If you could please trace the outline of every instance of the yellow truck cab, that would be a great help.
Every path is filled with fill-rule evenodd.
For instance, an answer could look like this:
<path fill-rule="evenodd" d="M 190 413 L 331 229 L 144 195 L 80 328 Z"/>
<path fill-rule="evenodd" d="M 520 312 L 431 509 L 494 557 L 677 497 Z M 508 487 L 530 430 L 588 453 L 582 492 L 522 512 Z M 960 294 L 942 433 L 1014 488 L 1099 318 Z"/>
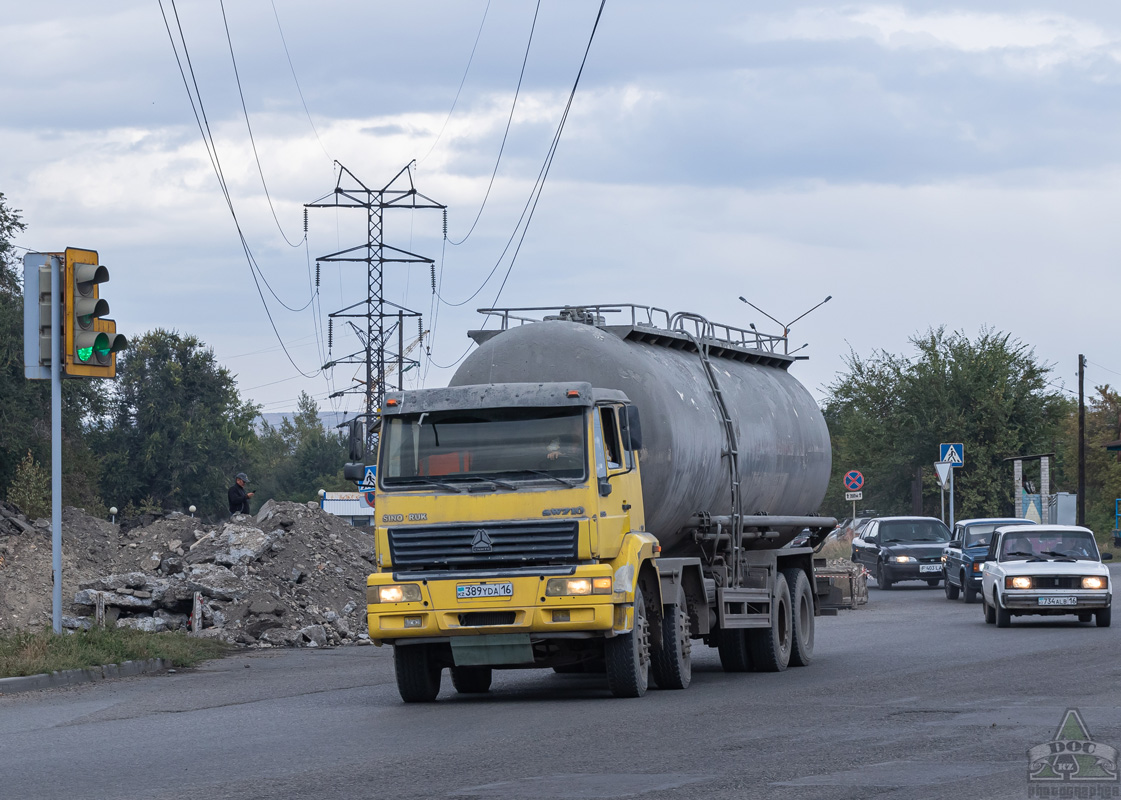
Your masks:
<path fill-rule="evenodd" d="M 377 572 L 369 576 L 367 592 L 369 632 L 374 642 L 394 644 L 399 689 L 406 702 L 435 699 L 443 666 L 450 667 L 453 682 L 460 691 L 486 691 L 493 667 L 554 666 L 563 669 L 600 656 L 605 640 L 634 638 L 634 598 L 643 567 L 658 554 L 657 540 L 645 531 L 637 449 L 642 445 L 637 411 L 622 393 L 577 382 L 472 386 L 388 394 L 382 412 L 376 495 Z M 643 655 L 642 663 L 616 665 L 620 680 L 644 691 L 646 649 L 614 640 L 607 650 L 623 649 L 623 663 L 632 651 Z"/>

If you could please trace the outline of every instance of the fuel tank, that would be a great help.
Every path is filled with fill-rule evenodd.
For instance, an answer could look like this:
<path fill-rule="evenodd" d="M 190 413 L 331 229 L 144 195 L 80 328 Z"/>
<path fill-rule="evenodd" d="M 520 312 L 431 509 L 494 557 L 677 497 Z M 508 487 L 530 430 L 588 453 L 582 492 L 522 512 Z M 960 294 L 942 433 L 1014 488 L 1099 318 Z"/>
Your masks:
<path fill-rule="evenodd" d="M 718 516 L 732 513 L 731 473 L 724 456 L 730 445 L 717 400 L 695 341 L 685 333 L 639 325 L 611 326 L 547 319 L 496 332 L 476 331 L 470 334 L 480 345 L 455 372 L 450 385 L 520 382 L 587 381 L 595 387 L 623 390 L 640 411 L 643 441 L 640 462 L 647 530 L 657 536 L 667 552 L 690 549 L 687 522 L 700 511 Z M 735 434 L 741 485 L 741 514 L 808 515 L 817 511 L 825 493 L 831 466 L 830 439 L 822 413 L 810 393 L 786 370 L 794 358 L 725 341 L 705 348 Z M 773 541 L 777 547 L 789 537 Z"/>

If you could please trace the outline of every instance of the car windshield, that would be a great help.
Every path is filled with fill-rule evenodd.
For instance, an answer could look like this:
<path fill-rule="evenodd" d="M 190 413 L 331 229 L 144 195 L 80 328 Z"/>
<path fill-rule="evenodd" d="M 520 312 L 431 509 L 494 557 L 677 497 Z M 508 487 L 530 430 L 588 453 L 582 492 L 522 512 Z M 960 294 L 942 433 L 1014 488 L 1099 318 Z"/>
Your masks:
<path fill-rule="evenodd" d="M 1031 560 L 1054 560 L 1071 559 L 1100 561 L 1094 538 L 1086 531 L 1051 531 L 1043 530 L 1034 534 L 1008 533 L 1001 543 L 1000 561 Z"/>
<path fill-rule="evenodd" d="M 896 520 L 880 522 L 879 531 L 883 542 L 919 543 L 924 542 L 947 542 L 951 536 L 949 530 L 940 520 Z"/>
<path fill-rule="evenodd" d="M 564 483 L 586 480 L 586 437 L 583 408 L 505 408 L 445 411 L 385 417 L 379 454 L 379 480 L 384 488 L 436 486 L 462 491 L 470 490 L 471 482 L 483 485 L 512 481 L 552 479 Z"/>

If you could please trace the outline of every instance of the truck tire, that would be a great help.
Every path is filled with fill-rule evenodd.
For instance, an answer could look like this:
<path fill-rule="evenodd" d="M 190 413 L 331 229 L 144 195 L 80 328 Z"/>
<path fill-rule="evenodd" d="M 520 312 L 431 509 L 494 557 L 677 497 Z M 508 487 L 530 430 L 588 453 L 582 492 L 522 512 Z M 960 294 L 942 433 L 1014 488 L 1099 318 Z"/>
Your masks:
<path fill-rule="evenodd" d="M 951 600 L 956 600 L 959 595 L 959 588 L 950 581 L 948 573 L 945 579 L 944 588 L 946 599 Z"/>
<path fill-rule="evenodd" d="M 745 629 L 723 629 L 716 632 L 718 651 L 722 668 L 725 672 L 732 673 L 750 672 L 753 668 Z"/>
<path fill-rule="evenodd" d="M 636 586 L 634 601 L 634 626 L 630 632 L 605 640 L 605 657 L 608 686 L 615 697 L 642 697 L 648 688 L 649 677 L 650 655 L 648 621 L 642 589 Z"/>
<path fill-rule="evenodd" d="M 791 596 L 791 617 L 792 623 L 791 638 L 792 642 L 789 661 L 791 666 L 808 666 L 812 660 L 813 656 L 815 625 L 813 597 L 810 588 L 809 580 L 803 570 L 795 568 L 783 570 Z"/>
<path fill-rule="evenodd" d="M 1111 624 L 1111 607 L 1109 607 L 1100 609 L 1095 612 L 1096 622 L 1096 626 L 1102 628 L 1108 628 Z"/>
<path fill-rule="evenodd" d="M 771 626 L 767 629 L 750 630 L 748 637 L 752 661 L 756 670 L 766 672 L 775 672 L 784 671 L 789 664 L 792 646 L 791 594 L 785 576 L 776 572 L 772 603 Z"/>
<path fill-rule="evenodd" d="M 890 590 L 894 583 L 886 577 L 886 569 L 884 563 L 879 561 L 876 575 L 877 583 L 880 589 L 886 590 Z"/>
<path fill-rule="evenodd" d="M 441 676 L 441 668 L 435 659 L 430 645 L 421 644 L 417 645 L 394 645 L 395 676 L 401 699 L 407 703 L 431 702 L 435 700 L 440 690 Z"/>
<path fill-rule="evenodd" d="M 967 604 L 974 603 L 979 596 L 979 591 L 973 587 L 965 577 L 963 572 L 962 583 L 963 601 Z"/>
<path fill-rule="evenodd" d="M 691 681 L 691 629 L 686 596 L 683 588 L 679 587 L 675 605 L 663 605 L 661 646 L 651 651 L 651 667 L 654 679 L 661 689 L 686 689 Z"/>
<path fill-rule="evenodd" d="M 452 683 L 457 692 L 463 694 L 477 694 L 489 691 L 492 679 L 492 668 L 487 666 L 452 666 L 450 670 Z"/>

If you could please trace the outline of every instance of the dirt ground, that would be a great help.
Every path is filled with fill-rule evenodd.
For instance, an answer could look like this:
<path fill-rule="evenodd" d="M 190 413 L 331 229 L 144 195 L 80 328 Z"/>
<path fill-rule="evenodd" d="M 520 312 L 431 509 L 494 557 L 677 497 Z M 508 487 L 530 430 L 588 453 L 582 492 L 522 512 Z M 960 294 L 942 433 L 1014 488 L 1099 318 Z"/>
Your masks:
<path fill-rule="evenodd" d="M 249 646 L 319 646 L 369 643 L 365 631 L 365 581 L 374 560 L 374 536 L 319 509 L 318 505 L 268 501 L 257 514 L 209 525 L 187 515 L 174 514 L 131 529 L 65 507 L 62 521 L 63 625 L 72 629 L 92 626 L 100 593 L 107 624 L 155 631 L 188 627 L 196 592 L 201 596 L 202 634 Z M 27 521 L 8 505 L 0 510 L 0 632 L 31 629 L 51 625 L 52 557 L 50 520 Z"/>

